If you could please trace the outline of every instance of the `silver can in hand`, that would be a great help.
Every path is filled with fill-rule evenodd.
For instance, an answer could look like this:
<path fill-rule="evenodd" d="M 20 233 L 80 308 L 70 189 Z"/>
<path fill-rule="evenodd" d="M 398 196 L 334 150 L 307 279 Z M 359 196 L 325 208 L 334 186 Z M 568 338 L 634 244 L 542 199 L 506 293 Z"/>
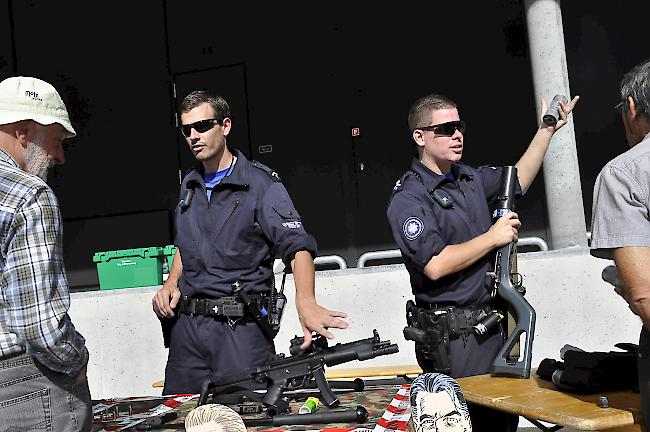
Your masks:
<path fill-rule="evenodd" d="M 555 95 L 542 119 L 545 125 L 549 126 L 553 126 L 557 123 L 560 118 L 559 114 L 560 106 L 560 102 L 567 104 L 568 98 L 562 94 Z"/>

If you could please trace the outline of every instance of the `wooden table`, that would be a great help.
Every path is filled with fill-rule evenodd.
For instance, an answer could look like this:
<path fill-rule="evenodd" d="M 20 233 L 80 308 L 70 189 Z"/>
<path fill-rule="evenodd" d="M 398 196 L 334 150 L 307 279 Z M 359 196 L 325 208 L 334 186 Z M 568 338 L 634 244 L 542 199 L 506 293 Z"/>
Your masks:
<path fill-rule="evenodd" d="M 542 430 L 553 431 L 566 427 L 582 430 L 600 430 L 625 432 L 641 431 L 639 424 L 642 418 L 639 394 L 629 391 L 608 392 L 587 395 L 567 393 L 556 389 L 552 383 L 536 376 L 533 372 L 530 379 L 492 377 L 488 375 L 482 375 L 457 379 L 467 401 L 522 416 Z M 600 396 L 607 396 L 609 408 L 599 408 Z M 551 423 L 558 426 L 546 427 L 540 421 Z"/>

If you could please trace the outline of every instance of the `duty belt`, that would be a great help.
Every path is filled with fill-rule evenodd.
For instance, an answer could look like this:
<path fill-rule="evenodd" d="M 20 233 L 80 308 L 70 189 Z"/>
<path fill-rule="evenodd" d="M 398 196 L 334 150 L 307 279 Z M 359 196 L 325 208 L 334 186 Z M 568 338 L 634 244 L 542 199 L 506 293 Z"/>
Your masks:
<path fill-rule="evenodd" d="M 209 298 L 191 298 L 187 296 L 182 296 L 179 302 L 178 308 L 178 312 L 191 315 L 197 314 L 214 317 L 223 317 L 231 319 L 240 319 L 248 316 L 245 304 L 235 297 L 227 296 L 215 299 Z M 257 301 L 266 301 L 267 296 L 262 294 L 256 294 L 250 296 Z"/>
<path fill-rule="evenodd" d="M 449 351 L 450 339 L 461 337 L 466 346 L 470 333 L 485 333 L 479 326 L 483 326 L 482 320 L 488 316 L 491 308 L 487 306 L 476 309 L 460 309 L 453 306 L 434 305 L 418 302 L 418 306 L 410 299 L 406 305 L 406 320 L 408 325 L 403 332 L 406 340 L 416 341 L 416 353 L 420 354 L 426 359 L 432 361 L 433 371 L 449 375 L 451 371 L 448 355 Z"/>
<path fill-rule="evenodd" d="M 466 339 L 469 333 L 472 333 L 473 327 L 489 314 L 493 308 L 488 305 L 482 307 L 469 309 L 464 309 L 453 306 L 445 306 L 433 304 L 429 304 L 418 302 L 417 307 L 422 310 L 424 316 L 437 317 L 446 321 L 448 333 L 451 338 L 461 336 Z M 423 325 L 431 324 L 431 320 L 421 317 L 419 321 L 424 321 Z M 433 321 L 439 321 L 434 318 Z"/>

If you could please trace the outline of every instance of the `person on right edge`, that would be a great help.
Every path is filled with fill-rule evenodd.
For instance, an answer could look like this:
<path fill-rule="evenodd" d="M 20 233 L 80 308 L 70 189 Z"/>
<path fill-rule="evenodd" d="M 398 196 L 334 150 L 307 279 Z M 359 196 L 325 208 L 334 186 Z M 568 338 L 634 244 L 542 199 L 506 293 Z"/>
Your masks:
<path fill-rule="evenodd" d="M 433 94 L 418 99 L 409 110 L 408 125 L 419 155 L 396 184 L 389 202 L 387 213 L 393 236 L 401 251 L 415 297 L 415 306 L 431 317 L 441 316 L 438 312 L 452 308 L 455 319 L 466 323 L 465 330 L 476 324 L 480 317 L 494 309 L 491 303 L 492 281 L 486 274 L 492 268 L 495 249 L 517 240 L 520 224 L 517 213 L 511 212 L 501 216 L 493 226 L 488 205 L 496 201 L 502 169 L 498 167 L 471 167 L 460 163 L 464 148 L 465 122 L 461 120 L 456 103 L 443 95 Z M 424 372 L 443 372 L 455 378 L 488 373 L 495 357 L 505 342 L 503 333 L 497 325 L 493 332 L 480 336 L 468 331 L 450 334 L 448 350 L 416 343 L 415 348 L 418 363 Z M 577 95 L 571 102 L 560 104 L 558 122 L 552 126 L 541 124 L 523 155 L 516 164 L 518 177 L 515 194 L 520 195 L 526 192 L 538 172 L 551 139 L 555 132 L 567 123 L 567 117 L 577 102 Z M 516 431 L 518 417 L 468 403 L 473 431 Z M 438 370 L 443 351 L 447 354 L 450 371 Z M 541 112 L 547 112 L 546 100 L 542 100 Z"/>
<path fill-rule="evenodd" d="M 617 105 L 630 149 L 608 162 L 598 175 L 594 188 L 593 198 L 591 254 L 600 258 L 613 259 L 625 286 L 616 288 L 616 292 L 625 299 L 634 313 L 640 317 L 643 323 L 639 341 L 638 374 L 642 408 L 644 420 L 650 415 L 650 335 L 647 329 L 650 324 L 650 134 L 650 59 L 642 62 L 624 75 L 620 84 L 621 101 Z"/>

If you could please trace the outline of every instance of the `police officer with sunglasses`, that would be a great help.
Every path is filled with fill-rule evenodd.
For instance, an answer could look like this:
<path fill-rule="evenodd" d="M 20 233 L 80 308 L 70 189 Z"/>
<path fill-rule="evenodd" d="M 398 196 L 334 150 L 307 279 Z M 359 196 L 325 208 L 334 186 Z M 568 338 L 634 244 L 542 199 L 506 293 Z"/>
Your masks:
<path fill-rule="evenodd" d="M 301 219 L 277 173 L 256 161 L 250 161 L 239 151 L 228 146 L 227 141 L 232 125 L 228 103 L 220 96 L 203 91 L 195 91 L 186 96 L 180 106 L 181 130 L 199 165 L 185 176 L 181 184 L 180 199 L 175 216 L 177 253 L 174 257 L 168 279 L 152 300 L 154 312 L 163 320 L 163 327 L 171 327 L 168 340 L 169 350 L 163 394 L 199 393 L 205 379 L 219 381 L 245 369 L 265 364 L 274 353 L 273 334 L 269 334 L 266 319 L 277 304 L 271 297 L 275 291 L 272 265 L 277 255 L 293 270 L 296 289 L 296 307 L 305 338 L 302 349 L 311 344 L 311 331 L 333 339 L 327 328 L 347 328 L 346 313 L 328 310 L 316 304 L 314 290 L 315 280 L 313 258 L 316 254 L 316 241 L 304 229 Z"/>
<path fill-rule="evenodd" d="M 492 283 L 486 275 L 491 268 L 492 251 L 515 240 L 521 224 L 516 213 L 512 212 L 502 215 L 493 226 L 488 205 L 496 200 L 502 169 L 495 167 L 471 167 L 460 162 L 464 148 L 465 122 L 461 120 L 456 104 L 445 96 L 433 94 L 418 99 L 409 110 L 408 123 L 418 154 L 405 174 L 397 181 L 390 199 L 387 214 L 393 236 L 401 251 L 410 278 L 415 301 L 413 307 L 430 312 L 435 317 L 451 311 L 457 321 L 471 322 L 491 310 Z M 495 357 L 504 343 L 504 335 L 498 325 L 493 331 L 480 337 L 473 332 L 450 334 L 447 358 L 441 363 L 438 348 L 416 343 L 416 356 L 423 372 L 444 372 L 455 378 L 488 373 Z M 516 164 L 518 176 L 516 195 L 526 193 L 539 169 L 553 134 L 567 123 L 567 116 L 578 101 L 577 95 L 571 102 L 560 105 L 558 122 L 551 126 L 541 124 L 526 151 Z M 515 431 L 518 418 L 470 404 L 470 412 L 474 431 Z M 547 112 L 547 103 L 542 99 L 541 113 Z M 446 361 L 450 369 L 437 370 Z"/>

